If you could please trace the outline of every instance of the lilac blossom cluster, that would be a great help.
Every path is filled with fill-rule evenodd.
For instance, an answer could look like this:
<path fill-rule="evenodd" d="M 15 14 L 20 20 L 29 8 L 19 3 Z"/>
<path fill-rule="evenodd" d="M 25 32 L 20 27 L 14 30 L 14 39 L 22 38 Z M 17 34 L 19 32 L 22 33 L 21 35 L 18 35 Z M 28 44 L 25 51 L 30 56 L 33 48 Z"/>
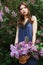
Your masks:
<path fill-rule="evenodd" d="M 3 10 L 0 10 L 0 21 L 3 21 L 3 17 L 2 16 L 4 15 Z"/>
<path fill-rule="evenodd" d="M 3 20 L 4 22 L 3 15 L 5 16 L 5 14 L 11 15 L 12 17 L 16 17 L 17 15 L 17 14 L 14 10 L 12 11 L 8 8 L 10 7 L 4 6 L 4 9 L 1 3 L 0 1 L 0 21 L 3 22 Z"/>
<path fill-rule="evenodd" d="M 14 10 L 12 11 L 6 6 L 5 5 L 4 9 L 6 13 L 11 14 L 12 17 L 16 17 L 17 15 L 17 14 Z"/>
<path fill-rule="evenodd" d="M 38 59 L 39 57 L 38 58 L 39 55 L 43 57 L 43 50 L 42 48 L 39 52 L 36 47 L 37 46 L 33 46 L 32 43 L 33 42 L 28 42 L 27 44 L 24 40 L 23 42 L 19 42 L 21 43 L 15 45 L 11 44 L 10 47 L 10 51 L 11 49 L 10 55 L 11 57 L 15 57 L 15 58 L 19 59 L 19 56 L 24 55 L 26 55 L 30 53 L 34 58 Z"/>

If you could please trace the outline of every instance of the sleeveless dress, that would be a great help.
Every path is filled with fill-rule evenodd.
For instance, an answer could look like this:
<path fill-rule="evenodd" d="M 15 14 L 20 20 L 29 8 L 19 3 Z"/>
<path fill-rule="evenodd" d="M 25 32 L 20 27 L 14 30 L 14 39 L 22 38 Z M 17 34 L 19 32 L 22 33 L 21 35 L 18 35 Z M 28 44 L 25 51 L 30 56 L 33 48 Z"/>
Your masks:
<path fill-rule="evenodd" d="M 25 37 L 27 36 L 29 39 L 29 41 L 32 41 L 32 24 L 27 21 L 28 22 L 24 25 L 26 26 L 19 26 L 19 30 L 18 39 L 19 42 L 24 41 Z"/>
<path fill-rule="evenodd" d="M 30 24 L 28 20 L 26 24 L 24 25 L 26 26 L 19 26 L 19 30 L 18 37 L 18 42 L 20 42 L 24 41 L 26 35 L 27 37 L 28 35 L 29 41 L 32 41 L 32 25 L 31 22 Z M 38 65 L 38 61 L 34 58 L 30 57 L 27 62 L 28 63 L 22 64 L 19 63 L 19 65 Z"/>

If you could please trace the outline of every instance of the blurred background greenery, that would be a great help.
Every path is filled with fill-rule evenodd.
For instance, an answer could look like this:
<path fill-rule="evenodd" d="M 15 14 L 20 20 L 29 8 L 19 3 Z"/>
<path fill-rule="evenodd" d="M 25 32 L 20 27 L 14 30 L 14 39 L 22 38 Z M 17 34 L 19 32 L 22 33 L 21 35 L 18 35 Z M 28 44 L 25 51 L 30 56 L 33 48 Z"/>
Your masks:
<path fill-rule="evenodd" d="M 40 46 L 38 47 L 41 48 L 43 47 L 43 0 L 0 0 L 0 65 L 13 65 L 11 64 L 15 65 L 14 64 L 18 65 L 18 62 L 16 58 L 11 58 L 10 55 L 10 44 L 14 44 L 15 40 L 16 30 L 16 25 L 18 24 L 16 24 L 18 16 L 17 17 L 18 8 L 17 10 L 18 5 L 21 1 L 24 2 L 28 3 L 27 4 L 30 8 L 31 14 L 36 16 L 37 18 L 38 28 L 37 35 L 36 44 Z M 41 56 L 39 59 L 39 65 L 43 65 L 43 59 Z"/>

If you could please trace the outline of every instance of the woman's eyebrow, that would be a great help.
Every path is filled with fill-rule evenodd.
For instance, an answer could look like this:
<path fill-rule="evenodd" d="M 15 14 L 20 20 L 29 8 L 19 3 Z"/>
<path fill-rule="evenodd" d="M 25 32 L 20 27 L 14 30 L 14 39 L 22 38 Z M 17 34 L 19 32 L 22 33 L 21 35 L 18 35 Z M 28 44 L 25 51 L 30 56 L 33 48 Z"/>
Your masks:
<path fill-rule="evenodd" d="M 21 7 L 20 9 L 24 8 L 25 7 Z"/>

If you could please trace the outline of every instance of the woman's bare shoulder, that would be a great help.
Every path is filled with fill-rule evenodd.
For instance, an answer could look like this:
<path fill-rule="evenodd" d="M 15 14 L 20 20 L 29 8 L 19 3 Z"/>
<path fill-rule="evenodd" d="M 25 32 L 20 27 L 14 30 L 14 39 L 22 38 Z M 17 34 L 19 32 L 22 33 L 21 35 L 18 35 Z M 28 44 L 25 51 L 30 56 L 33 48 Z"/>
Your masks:
<path fill-rule="evenodd" d="M 31 20 L 33 21 L 37 21 L 37 17 L 34 15 L 32 15 Z"/>

